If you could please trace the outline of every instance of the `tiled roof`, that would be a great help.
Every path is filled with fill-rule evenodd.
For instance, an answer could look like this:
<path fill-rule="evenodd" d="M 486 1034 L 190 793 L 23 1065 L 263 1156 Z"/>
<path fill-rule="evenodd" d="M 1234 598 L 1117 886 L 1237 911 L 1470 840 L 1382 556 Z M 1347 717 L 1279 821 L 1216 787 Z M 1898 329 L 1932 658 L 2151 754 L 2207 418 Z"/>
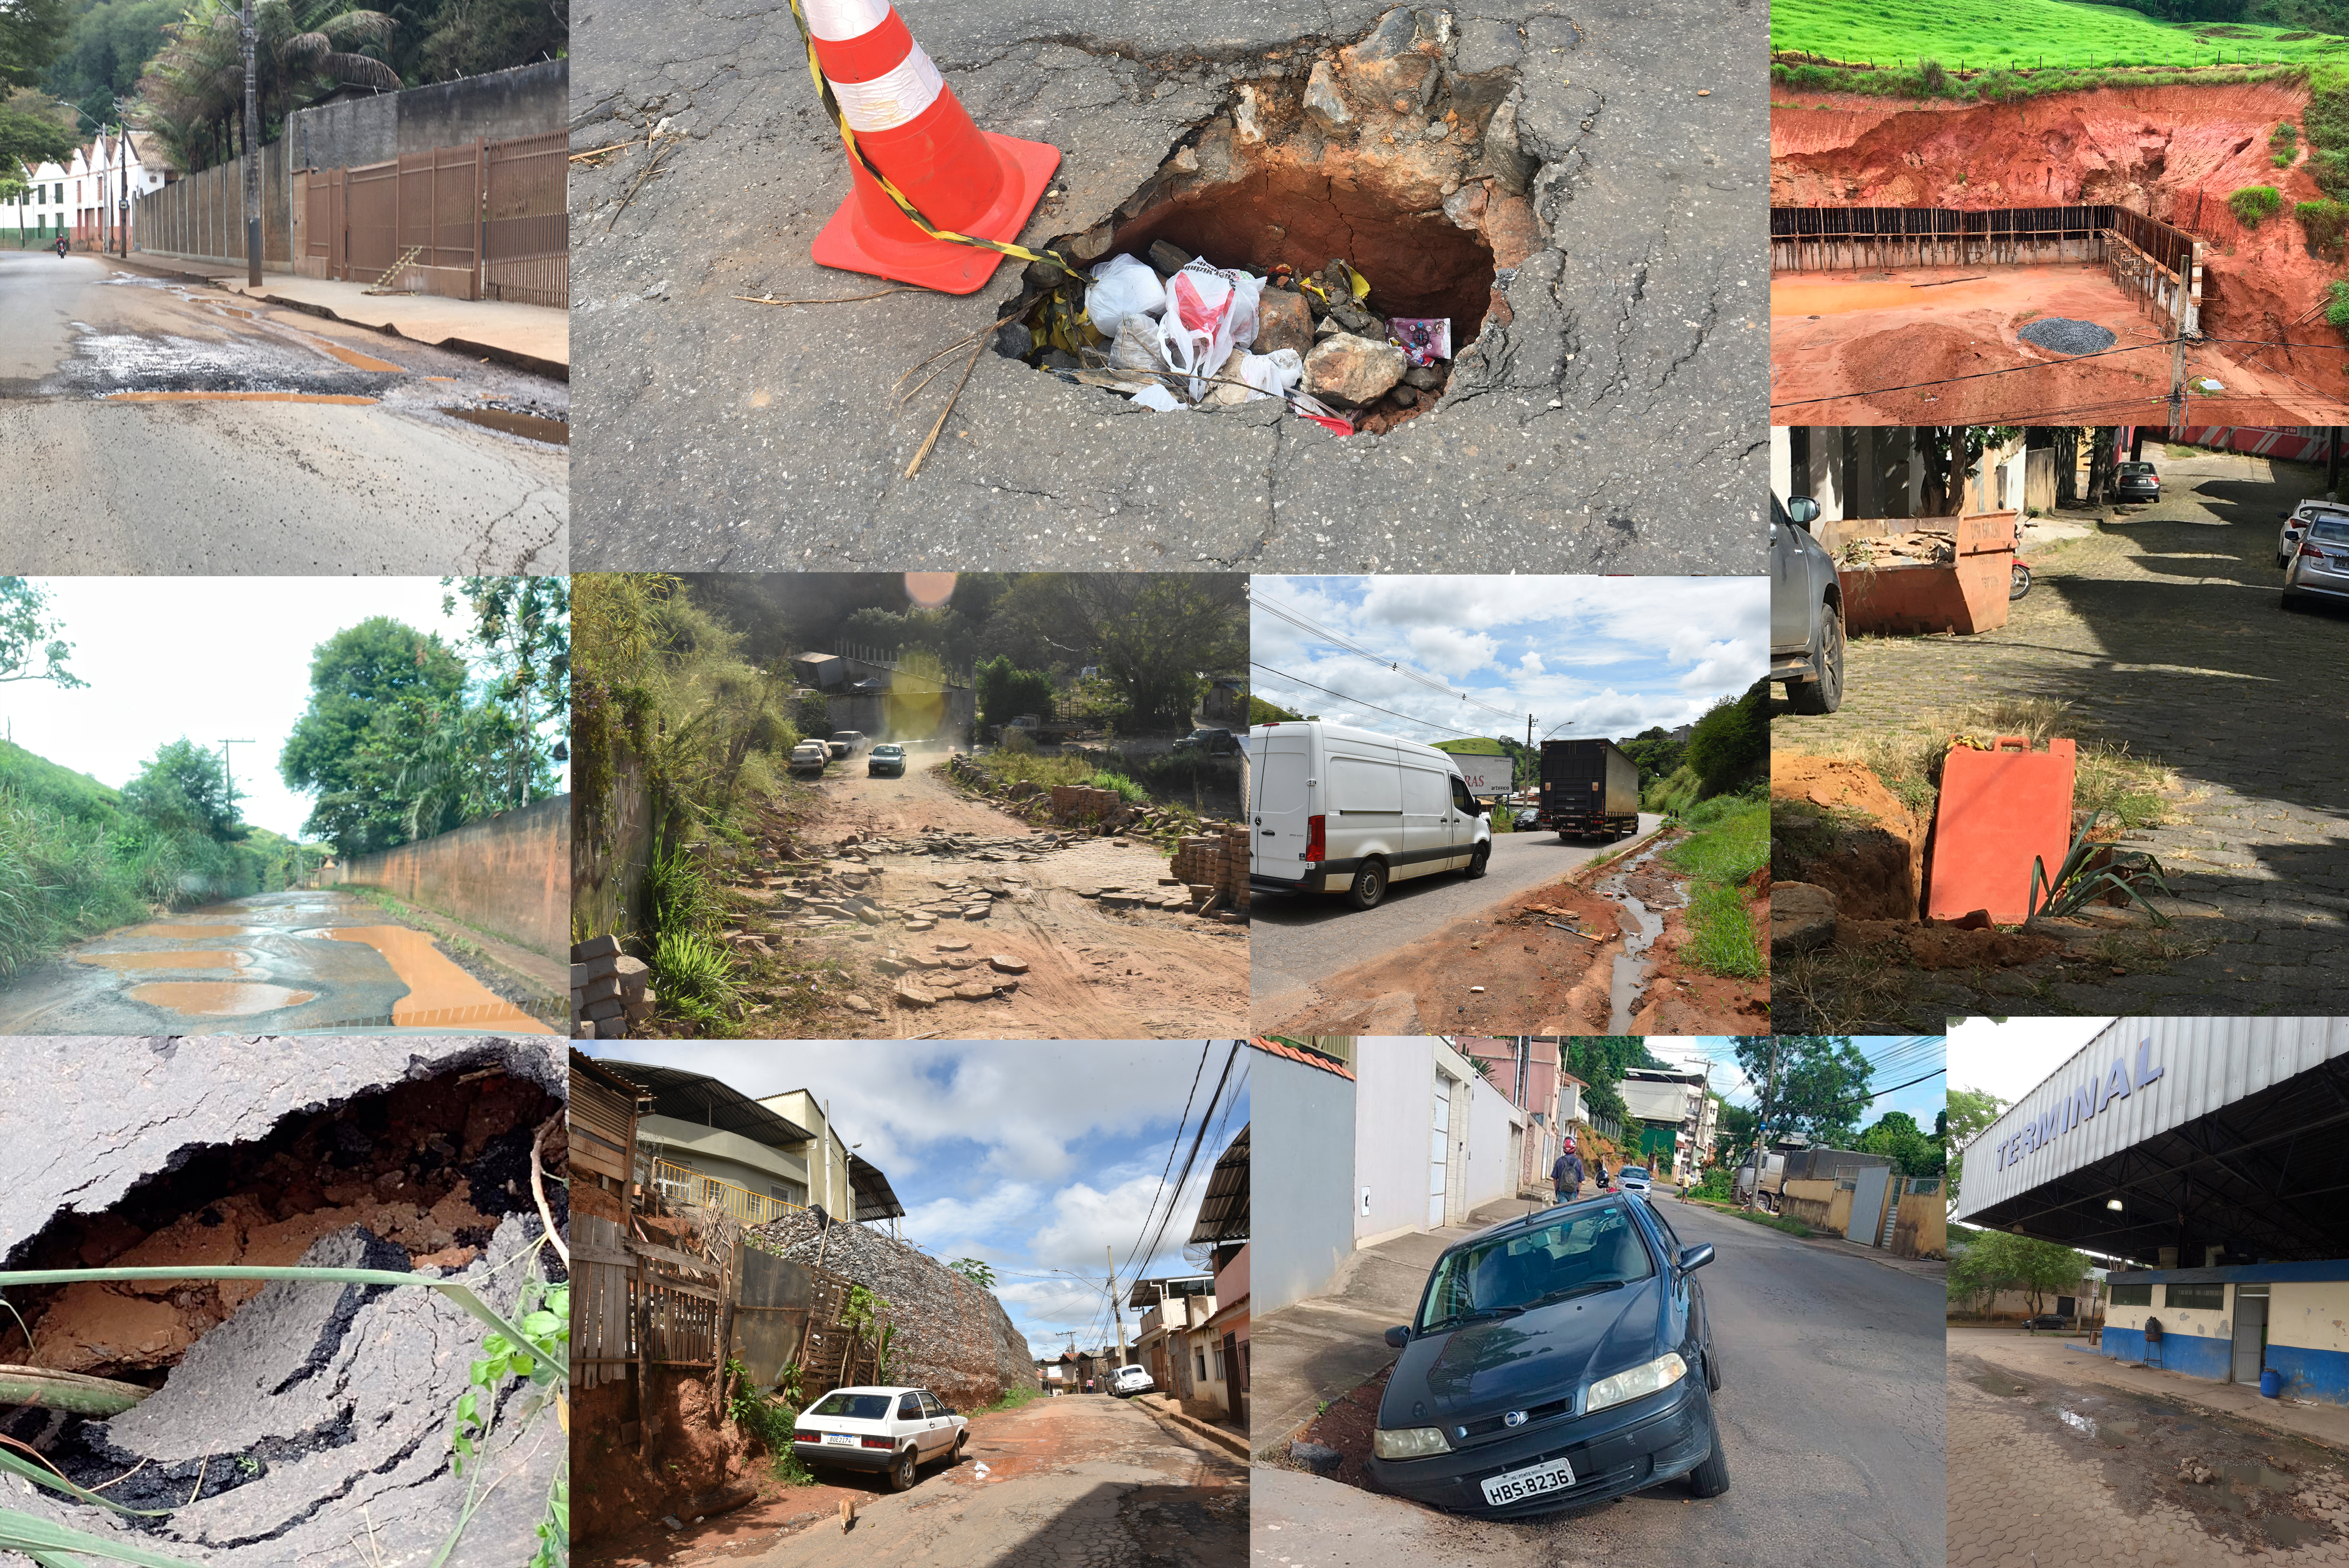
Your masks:
<path fill-rule="evenodd" d="M 1321 1069 L 1350 1081 L 1356 1076 L 1345 1067 L 1319 1054 L 1304 1050 L 1268 1037 L 1257 1037 L 1250 1040 L 1252 1047 L 1272 1055 Z"/>

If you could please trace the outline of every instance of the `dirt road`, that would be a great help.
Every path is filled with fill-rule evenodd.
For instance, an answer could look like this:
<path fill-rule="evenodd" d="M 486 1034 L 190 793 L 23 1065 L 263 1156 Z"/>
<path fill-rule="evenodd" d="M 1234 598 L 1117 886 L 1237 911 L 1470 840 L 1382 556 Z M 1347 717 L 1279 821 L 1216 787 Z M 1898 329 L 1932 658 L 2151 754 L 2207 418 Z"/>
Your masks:
<path fill-rule="evenodd" d="M 111 932 L 78 944 L 0 990 L 0 1034 L 193 1035 L 222 1032 L 281 1034 L 367 1027 L 541 1035 L 557 1032 L 521 1006 L 529 992 L 482 965 L 480 976 L 457 962 L 431 934 L 411 928 L 378 905 L 340 891 L 259 894 Z"/>
<path fill-rule="evenodd" d="M 1247 927 L 1155 907 L 1168 860 L 1154 845 L 1131 839 L 1093 839 L 1039 829 L 954 790 L 939 771 L 944 752 L 914 752 L 905 778 L 868 778 L 864 758 L 835 764 L 813 788 L 821 803 L 792 824 L 801 846 L 835 858 L 794 873 L 781 863 L 744 864 L 745 881 L 779 882 L 771 913 L 745 920 L 746 951 L 769 960 L 750 989 L 771 1009 L 800 1008 L 781 1037 L 1163 1038 L 1245 1034 L 1247 1023 Z M 827 869 L 849 876 L 873 906 L 871 922 L 790 903 L 792 893 Z M 794 979 L 825 974 L 818 991 Z"/>
<path fill-rule="evenodd" d="M 25 573 L 512 573 L 564 571 L 568 551 L 568 449 L 459 418 L 456 411 L 568 420 L 568 390 L 563 384 L 414 343 L 140 273 L 95 256 L 0 252 L 0 444 L 22 457 L 10 478 L 9 569 Z"/>

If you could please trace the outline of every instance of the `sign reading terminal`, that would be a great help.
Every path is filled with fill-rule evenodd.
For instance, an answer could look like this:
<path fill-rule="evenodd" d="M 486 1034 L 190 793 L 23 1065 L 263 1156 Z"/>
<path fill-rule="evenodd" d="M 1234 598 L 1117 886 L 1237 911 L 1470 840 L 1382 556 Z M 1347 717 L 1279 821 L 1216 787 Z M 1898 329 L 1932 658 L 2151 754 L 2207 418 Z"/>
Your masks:
<path fill-rule="evenodd" d="M 2164 1068 L 2150 1064 L 2150 1037 L 2140 1043 L 2133 1075 L 2125 1055 L 2116 1055 L 2101 1078 L 2093 1078 L 2057 1100 L 2054 1108 L 2030 1121 L 1997 1147 L 1998 1167 L 2001 1171 L 2049 1144 L 2101 1111 L 2116 1098 L 2126 1098 L 2161 1078 Z"/>

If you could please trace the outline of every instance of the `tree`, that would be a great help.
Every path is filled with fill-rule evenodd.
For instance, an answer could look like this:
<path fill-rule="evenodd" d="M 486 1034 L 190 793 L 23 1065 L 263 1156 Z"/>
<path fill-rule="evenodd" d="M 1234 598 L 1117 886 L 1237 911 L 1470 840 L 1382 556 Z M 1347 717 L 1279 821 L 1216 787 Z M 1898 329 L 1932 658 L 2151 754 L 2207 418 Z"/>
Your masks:
<path fill-rule="evenodd" d="M 58 636 L 63 623 L 45 614 L 48 595 L 26 578 L 0 576 L 0 683 L 45 680 L 67 689 L 87 686 L 65 666 L 74 646 Z"/>
<path fill-rule="evenodd" d="M 1752 1148 L 1759 1119 L 1756 1109 L 1729 1104 L 1720 1094 L 1711 1096 L 1717 1103 L 1715 1140 L 1712 1156 L 1715 1164 L 1733 1164 L 1739 1161 L 1744 1152 Z"/>
<path fill-rule="evenodd" d="M 1852 1146 L 1857 1150 L 1889 1156 L 1902 1173 L 1909 1177 L 1931 1177 L 1942 1174 L 1946 1156 L 1940 1143 L 1922 1131 L 1906 1112 L 1889 1112 L 1861 1133 Z"/>
<path fill-rule="evenodd" d="M 1216 574 L 1040 573 L 1023 576 L 1010 585 L 995 607 L 1002 626 L 989 625 L 989 642 L 1016 654 L 1021 642 L 1047 649 L 1069 668 L 1096 665 L 1125 705 L 1128 727 L 1144 734 L 1187 730 L 1204 674 L 1244 665 L 1247 649 L 1244 579 Z"/>
<path fill-rule="evenodd" d="M 514 67 L 554 57 L 567 47 L 568 0 L 443 0 L 423 45 L 424 80 L 438 81 Z"/>
<path fill-rule="evenodd" d="M 27 87 L 34 86 L 63 51 L 73 21 L 68 0 L 11 0 L 0 5 L 0 83 Z"/>
<path fill-rule="evenodd" d="M 1698 774 L 1702 794 L 1710 798 L 1735 787 L 1766 763 L 1769 750 L 1769 682 L 1764 678 L 1739 698 L 1722 698 L 1696 722 L 1685 748 L 1685 763 Z"/>
<path fill-rule="evenodd" d="M 1285 709 L 1252 694 L 1249 698 L 1249 720 L 1251 727 L 1270 723 L 1299 721 L 1301 716 Z"/>
<path fill-rule="evenodd" d="M 568 758 L 565 742 L 541 735 L 541 727 L 553 721 L 567 731 L 570 705 L 570 607 L 567 580 L 555 575 L 461 578 L 460 591 L 474 615 L 473 650 L 485 669 L 486 696 L 503 717 L 501 725 L 476 727 L 476 738 L 493 747 L 493 810 L 512 809 L 549 796 L 553 784 L 552 763 Z M 454 614 L 456 593 L 444 597 L 444 614 Z"/>
<path fill-rule="evenodd" d="M 373 727 L 404 697 L 418 699 L 398 712 L 410 720 L 458 698 L 467 682 L 464 661 L 436 634 L 428 636 L 391 618 L 378 616 L 335 634 L 314 652 L 309 706 L 290 734 L 278 765 L 288 786 L 318 797 L 305 830 L 332 840 L 338 852 L 349 856 L 409 841 L 410 803 L 386 790 L 387 733 Z"/>
<path fill-rule="evenodd" d="M 1990 1298 L 2004 1289 L 2025 1292 L 2031 1315 L 2040 1315 L 2045 1295 L 2070 1291 L 2091 1271 L 2091 1260 L 2080 1252 L 2044 1241 L 2000 1231 L 1951 1227 L 1950 1233 L 1951 1254 L 1947 1293 L 1953 1299 L 1986 1307 Z"/>
<path fill-rule="evenodd" d="M 183 18 L 163 28 L 169 40 L 150 64 L 138 87 L 150 128 L 181 166 L 192 173 L 237 155 L 243 102 L 240 0 L 193 0 Z M 255 8 L 256 67 L 264 141 L 289 113 L 346 85 L 395 91 L 403 85 L 397 72 L 366 49 L 382 51 L 397 28 L 393 18 L 379 12 L 354 8 L 337 0 L 261 0 Z"/>
<path fill-rule="evenodd" d="M 1951 1152 L 1948 1163 L 1947 1198 L 1954 1206 L 1962 1175 L 1963 1150 L 1995 1121 L 2010 1102 L 1986 1092 L 1952 1088 L 1946 1092 L 1947 1139 Z"/>
<path fill-rule="evenodd" d="M 164 835 L 197 835 L 224 843 L 243 838 L 222 758 L 184 737 L 162 747 L 121 792 L 123 808 Z"/>
<path fill-rule="evenodd" d="M 1033 714 L 1049 720 L 1053 713 L 1054 687 L 1049 673 L 1015 668 L 1009 656 L 1000 655 L 974 666 L 979 720 L 984 725 L 1000 725 L 1021 714 Z"/>
<path fill-rule="evenodd" d="M 1847 1147 L 1869 1101 L 1868 1078 L 1873 1068 L 1847 1037 L 1787 1036 L 1735 1037 L 1734 1051 L 1741 1068 L 1754 1084 L 1758 1097 L 1768 1097 L 1762 1109 L 1771 1138 L 1799 1131 L 1816 1144 Z M 1774 1050 L 1776 1057 L 1775 1091 L 1770 1089 Z"/>
<path fill-rule="evenodd" d="M 0 104 L 0 167 L 15 175 L 18 165 L 36 170 L 44 162 L 65 163 L 71 159 L 78 139 L 71 127 L 58 120 L 56 111 L 30 106 L 22 101 L 37 96 L 28 92 Z"/>
<path fill-rule="evenodd" d="M 992 1290 L 996 1278 L 994 1271 L 981 1260 L 967 1257 L 956 1260 L 947 1265 L 951 1271 L 959 1274 L 982 1289 Z"/>

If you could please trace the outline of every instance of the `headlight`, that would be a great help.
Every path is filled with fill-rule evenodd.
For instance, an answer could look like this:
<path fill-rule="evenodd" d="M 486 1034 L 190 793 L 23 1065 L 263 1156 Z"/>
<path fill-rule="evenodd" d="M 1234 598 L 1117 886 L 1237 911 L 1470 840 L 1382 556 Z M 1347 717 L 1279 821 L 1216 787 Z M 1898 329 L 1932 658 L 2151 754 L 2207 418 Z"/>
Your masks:
<path fill-rule="evenodd" d="M 1450 1446 L 1440 1428 L 1420 1428 L 1416 1429 L 1378 1429 L 1374 1437 L 1374 1452 L 1377 1457 L 1389 1460 L 1410 1459 L 1450 1451 Z"/>
<path fill-rule="evenodd" d="M 1663 1389 L 1687 1376 L 1687 1365 L 1677 1353 L 1668 1353 L 1655 1360 L 1598 1381 L 1591 1386 L 1584 1410 L 1585 1415 Z"/>

